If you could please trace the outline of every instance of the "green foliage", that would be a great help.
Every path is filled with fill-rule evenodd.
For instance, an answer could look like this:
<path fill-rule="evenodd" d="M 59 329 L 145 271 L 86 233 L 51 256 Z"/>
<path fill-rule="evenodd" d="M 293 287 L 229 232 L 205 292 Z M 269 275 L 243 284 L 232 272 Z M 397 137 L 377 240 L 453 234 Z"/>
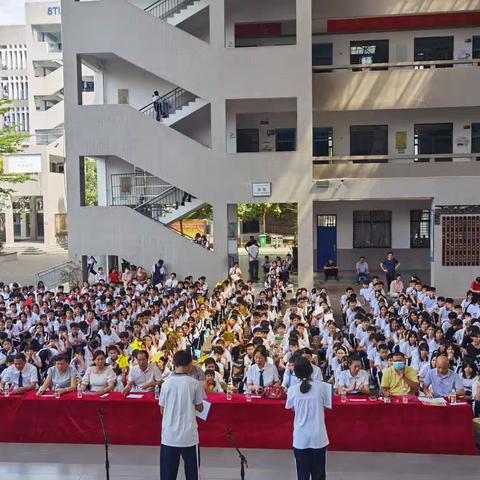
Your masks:
<path fill-rule="evenodd" d="M 22 174 L 8 174 L 4 173 L 3 164 L 3 159 L 4 155 L 12 154 L 21 152 L 24 148 L 26 140 L 30 135 L 16 132 L 14 127 L 7 127 L 3 126 L 0 130 L 0 202 L 5 200 L 14 190 L 8 185 L 15 184 L 20 184 L 32 179 L 30 175 Z M 11 102 L 7 99 L 0 99 L 0 117 L 3 117 L 10 109 Z M 3 120 L 0 121 L 3 125 Z"/>
<path fill-rule="evenodd" d="M 185 217 L 185 219 L 192 220 L 204 220 L 213 221 L 213 209 L 211 205 L 205 205 L 205 206 L 193 212 L 189 215 Z"/>
<path fill-rule="evenodd" d="M 85 156 L 84 162 L 85 174 L 85 206 L 98 206 L 98 195 L 97 172 L 97 164 L 96 160 Z"/>
<path fill-rule="evenodd" d="M 238 204 L 237 213 L 239 221 L 260 220 L 260 233 L 265 233 L 266 221 L 267 215 L 272 215 L 278 218 L 284 215 L 294 215 L 296 218 L 297 212 L 297 204 L 293 203 L 258 203 L 254 204 Z"/>

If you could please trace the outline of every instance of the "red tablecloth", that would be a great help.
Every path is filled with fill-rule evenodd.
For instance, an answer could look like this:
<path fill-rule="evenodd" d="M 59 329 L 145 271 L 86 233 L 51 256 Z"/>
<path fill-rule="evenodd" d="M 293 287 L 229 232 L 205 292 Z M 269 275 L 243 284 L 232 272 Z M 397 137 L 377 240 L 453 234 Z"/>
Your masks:
<path fill-rule="evenodd" d="M 115 392 L 104 399 L 94 395 L 77 399 L 75 393 L 65 395 L 60 399 L 38 397 L 32 392 L 24 396 L 0 397 L 0 442 L 41 443 L 65 443 L 94 444 L 103 442 L 98 417 L 98 409 L 104 409 L 105 421 L 113 445 L 159 445 L 161 425 L 159 409 L 151 394 L 146 394 L 142 399 L 127 399 Z M 472 411 L 470 405 L 426 406 L 413 397 L 407 405 L 396 399 L 390 404 L 366 399 L 361 401 L 357 399 L 342 403 L 335 397 L 333 410 L 327 412 L 327 427 L 330 440 L 329 450 L 350 451 L 453 454 L 475 454 L 472 420 Z M 233 400 L 227 401 L 225 395 L 208 395 L 212 405 L 207 422 L 199 420 L 200 445 L 206 447 L 230 447 L 225 430 L 230 429 L 241 448 L 291 449 L 292 439 L 293 413 L 284 408 L 285 401 L 254 399 L 248 404 L 242 395 L 234 395 Z"/>

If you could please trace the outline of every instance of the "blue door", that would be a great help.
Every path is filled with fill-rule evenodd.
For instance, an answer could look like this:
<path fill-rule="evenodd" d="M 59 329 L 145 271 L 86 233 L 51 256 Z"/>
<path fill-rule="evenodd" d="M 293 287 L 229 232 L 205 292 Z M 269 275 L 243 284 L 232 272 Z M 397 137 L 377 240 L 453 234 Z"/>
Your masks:
<path fill-rule="evenodd" d="M 337 259 L 337 238 L 336 215 L 319 215 L 317 218 L 317 271 L 323 271 L 323 267 L 329 259 L 333 259 L 336 263 Z"/>

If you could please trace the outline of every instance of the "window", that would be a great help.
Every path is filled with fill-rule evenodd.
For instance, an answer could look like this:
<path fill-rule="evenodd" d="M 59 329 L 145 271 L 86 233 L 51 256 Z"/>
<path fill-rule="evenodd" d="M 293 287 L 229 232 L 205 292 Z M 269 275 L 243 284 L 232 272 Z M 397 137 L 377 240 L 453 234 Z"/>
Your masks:
<path fill-rule="evenodd" d="M 333 63 L 333 43 L 320 43 L 318 44 L 313 44 L 312 49 L 312 62 L 313 66 L 317 66 L 332 65 Z"/>
<path fill-rule="evenodd" d="M 480 266 L 480 215 L 442 215 L 442 266 Z"/>
<path fill-rule="evenodd" d="M 473 36 L 472 39 L 472 58 L 480 58 L 480 36 Z"/>
<path fill-rule="evenodd" d="M 411 210 L 410 215 L 410 248 L 430 248 L 430 210 L 425 209 L 423 210 Z"/>
<path fill-rule="evenodd" d="M 385 210 L 375 210 L 371 211 L 353 211 L 353 248 L 391 248 L 391 219 L 392 215 L 391 211 Z"/>
<path fill-rule="evenodd" d="M 361 41 L 350 41 L 350 64 L 357 64 L 366 65 L 378 63 L 388 63 L 389 59 L 389 40 L 365 40 Z M 382 68 L 376 68 L 379 69 L 387 69 L 387 67 Z"/>
<path fill-rule="evenodd" d="M 317 226 L 320 227 L 336 227 L 336 215 L 318 215 L 317 218 Z"/>
<path fill-rule="evenodd" d="M 453 124 L 449 123 L 441 123 L 437 124 L 414 124 L 414 149 L 416 155 L 445 154 L 451 154 L 453 147 Z M 436 161 L 449 161 L 453 160 L 449 157 L 436 159 Z M 428 159 L 420 159 L 417 161 L 428 161 Z"/>
<path fill-rule="evenodd" d="M 259 152 L 259 129 L 237 129 L 237 153 L 255 152 Z"/>
<path fill-rule="evenodd" d="M 453 36 L 446 37 L 432 37 L 414 38 L 414 61 L 420 61 L 449 60 L 453 59 Z M 447 67 L 451 67 L 451 64 L 441 64 L 436 66 L 436 68 Z M 420 68 L 429 68 L 428 66 Z"/>
<path fill-rule="evenodd" d="M 296 128 L 280 128 L 276 130 L 276 151 L 296 151 Z"/>
<path fill-rule="evenodd" d="M 370 126 L 362 125 L 360 126 L 350 126 L 350 154 L 353 155 L 363 156 L 374 155 L 388 155 L 388 125 Z"/>
<path fill-rule="evenodd" d="M 472 123 L 471 128 L 471 152 L 474 153 L 480 153 L 480 123 Z M 478 161 L 479 157 L 477 157 Z"/>
<path fill-rule="evenodd" d="M 260 225 L 259 220 L 244 220 L 242 223 L 242 233 L 245 234 L 250 234 L 259 233 L 260 229 Z"/>
<path fill-rule="evenodd" d="M 313 128 L 313 156 L 333 156 L 333 131 L 332 127 L 328 127 L 324 128 Z"/>

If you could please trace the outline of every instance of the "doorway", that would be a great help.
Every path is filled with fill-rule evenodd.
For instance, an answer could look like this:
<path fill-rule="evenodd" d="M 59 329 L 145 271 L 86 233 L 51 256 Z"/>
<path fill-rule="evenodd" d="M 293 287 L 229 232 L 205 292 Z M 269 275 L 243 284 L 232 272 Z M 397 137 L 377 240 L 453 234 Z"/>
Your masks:
<path fill-rule="evenodd" d="M 337 215 L 317 215 L 317 270 L 321 272 L 327 261 L 331 259 L 337 262 Z"/>

